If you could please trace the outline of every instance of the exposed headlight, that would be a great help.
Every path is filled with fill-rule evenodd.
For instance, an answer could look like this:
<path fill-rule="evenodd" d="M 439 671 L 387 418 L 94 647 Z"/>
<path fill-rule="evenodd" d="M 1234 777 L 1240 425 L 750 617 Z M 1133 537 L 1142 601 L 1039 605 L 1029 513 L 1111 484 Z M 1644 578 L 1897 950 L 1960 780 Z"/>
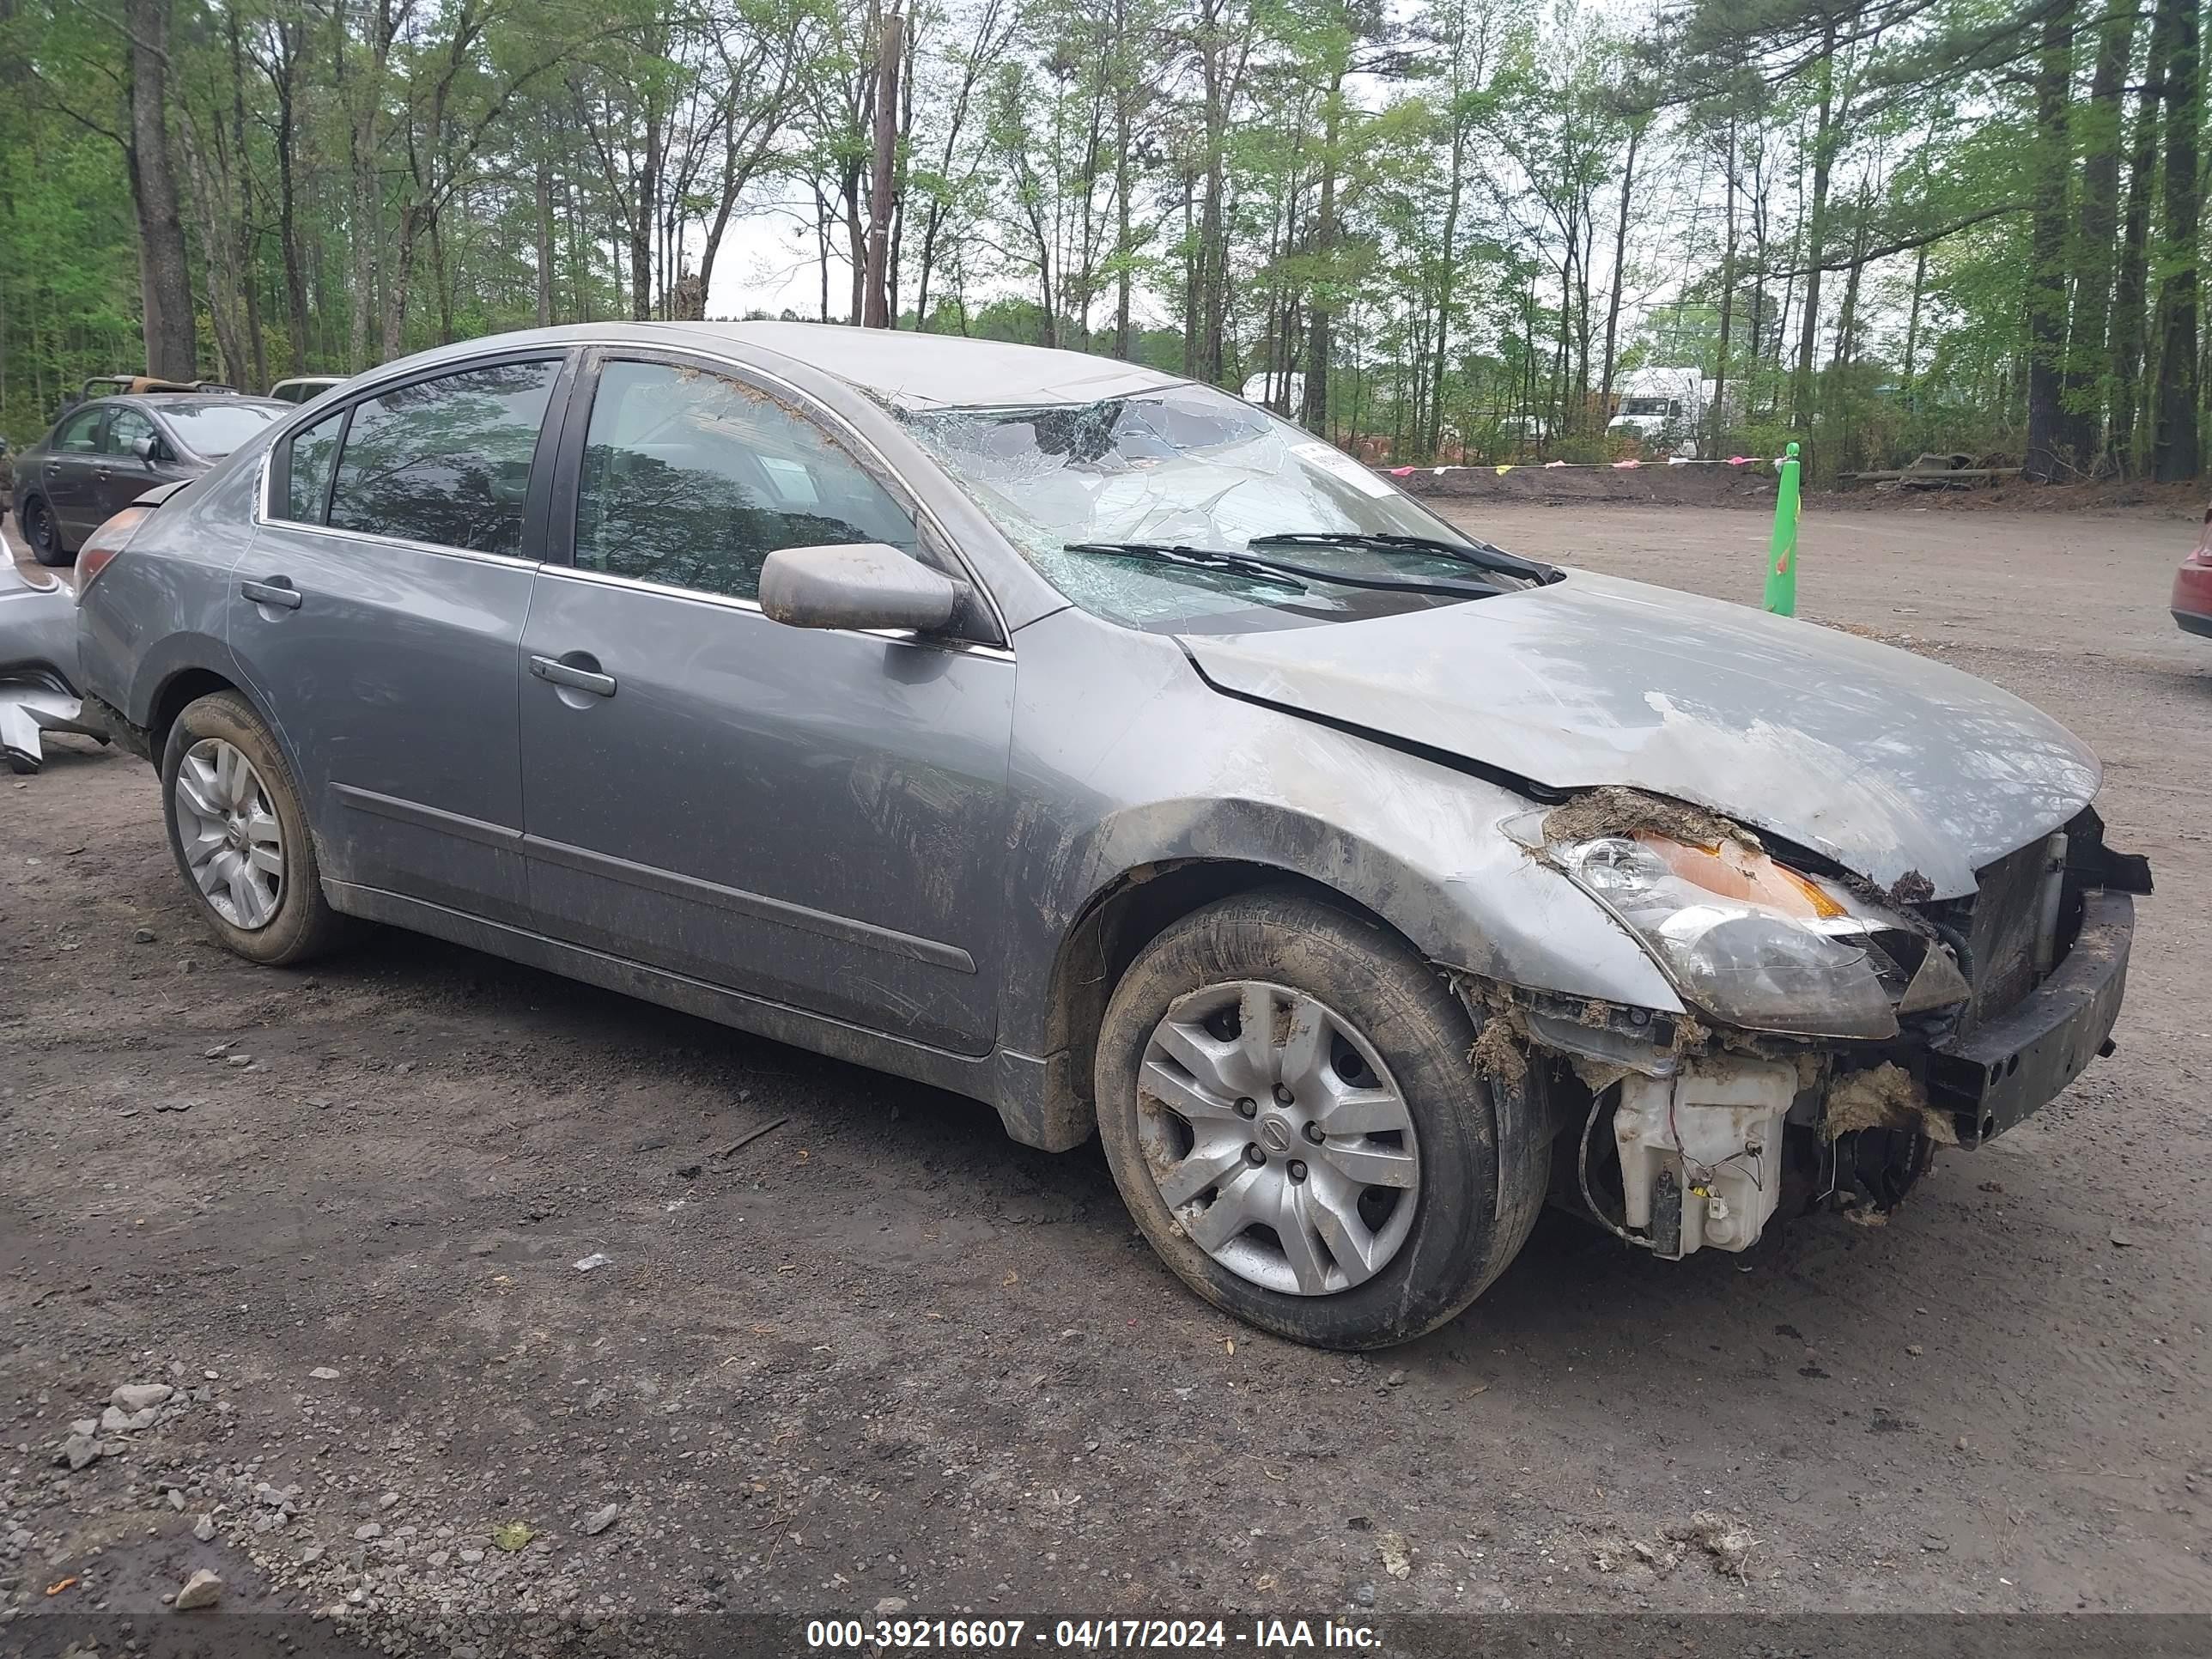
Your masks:
<path fill-rule="evenodd" d="M 1712 848 L 1641 832 L 1547 847 L 1557 866 L 1615 915 L 1640 938 L 1685 998 L 1725 1023 L 1754 1030 L 1836 1037 L 1881 1038 L 1896 1035 L 1899 1024 L 1866 936 L 1869 926 L 1809 879 L 1758 851 L 1729 841 Z"/>

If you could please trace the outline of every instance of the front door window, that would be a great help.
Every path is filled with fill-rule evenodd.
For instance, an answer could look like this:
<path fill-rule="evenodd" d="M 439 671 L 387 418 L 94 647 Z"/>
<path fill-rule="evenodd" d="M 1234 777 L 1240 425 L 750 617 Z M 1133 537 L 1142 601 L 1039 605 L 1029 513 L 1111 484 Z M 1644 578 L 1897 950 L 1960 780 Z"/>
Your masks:
<path fill-rule="evenodd" d="M 912 555 L 919 544 L 914 521 L 864 468 L 813 422 L 786 411 L 763 392 L 708 371 L 665 363 L 617 361 L 603 367 L 592 404 L 578 501 L 575 562 L 581 568 L 698 592 L 748 599 L 757 597 L 761 568 L 769 553 L 785 547 L 863 542 L 886 543 Z"/>

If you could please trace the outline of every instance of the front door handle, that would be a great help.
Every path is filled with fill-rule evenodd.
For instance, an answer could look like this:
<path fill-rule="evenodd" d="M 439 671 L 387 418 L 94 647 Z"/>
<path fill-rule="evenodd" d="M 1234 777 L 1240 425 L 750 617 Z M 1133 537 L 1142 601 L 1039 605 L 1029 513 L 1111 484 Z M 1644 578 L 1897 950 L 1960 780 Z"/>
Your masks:
<path fill-rule="evenodd" d="M 303 595 L 286 579 L 279 577 L 264 581 L 242 580 L 239 587 L 241 595 L 258 604 L 273 605 L 288 610 L 297 610 L 301 606 Z"/>
<path fill-rule="evenodd" d="M 575 690 L 609 698 L 617 693 L 617 681 L 613 676 L 568 661 L 542 655 L 532 655 L 529 659 L 532 674 L 555 685 Z"/>

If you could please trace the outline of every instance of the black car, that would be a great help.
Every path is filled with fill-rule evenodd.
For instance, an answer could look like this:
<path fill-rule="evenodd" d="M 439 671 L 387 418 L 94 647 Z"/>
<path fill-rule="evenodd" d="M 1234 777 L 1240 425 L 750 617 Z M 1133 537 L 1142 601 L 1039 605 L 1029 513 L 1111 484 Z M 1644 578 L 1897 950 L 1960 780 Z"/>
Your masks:
<path fill-rule="evenodd" d="M 15 497 L 20 525 L 40 564 L 58 566 L 72 562 L 76 550 L 96 526 L 155 485 L 197 478 L 233 450 L 249 442 L 293 406 L 273 400 L 226 393 L 179 392 L 103 398 L 65 412 L 45 438 L 16 457 Z"/>

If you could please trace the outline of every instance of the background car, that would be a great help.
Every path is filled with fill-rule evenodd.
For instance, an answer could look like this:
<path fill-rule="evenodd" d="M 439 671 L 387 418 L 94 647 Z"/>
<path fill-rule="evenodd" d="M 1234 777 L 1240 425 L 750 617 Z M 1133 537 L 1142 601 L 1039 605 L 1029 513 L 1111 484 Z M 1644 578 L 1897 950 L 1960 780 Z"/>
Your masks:
<path fill-rule="evenodd" d="M 2208 506 L 2197 545 L 2177 571 L 2169 603 L 2176 623 L 2185 632 L 2212 638 L 2212 506 Z"/>
<path fill-rule="evenodd" d="M 295 404 L 301 404 L 313 401 L 331 388 L 343 383 L 347 377 L 330 375 L 310 375 L 289 378 L 272 385 L 268 395 L 273 399 Z"/>
<path fill-rule="evenodd" d="M 17 457 L 15 497 L 21 530 L 40 564 L 55 567 L 70 562 L 82 543 L 99 525 L 155 485 L 196 479 L 234 449 L 261 435 L 270 423 L 294 406 L 269 399 L 195 392 L 161 393 L 94 399 L 65 413 L 42 441 Z"/>

